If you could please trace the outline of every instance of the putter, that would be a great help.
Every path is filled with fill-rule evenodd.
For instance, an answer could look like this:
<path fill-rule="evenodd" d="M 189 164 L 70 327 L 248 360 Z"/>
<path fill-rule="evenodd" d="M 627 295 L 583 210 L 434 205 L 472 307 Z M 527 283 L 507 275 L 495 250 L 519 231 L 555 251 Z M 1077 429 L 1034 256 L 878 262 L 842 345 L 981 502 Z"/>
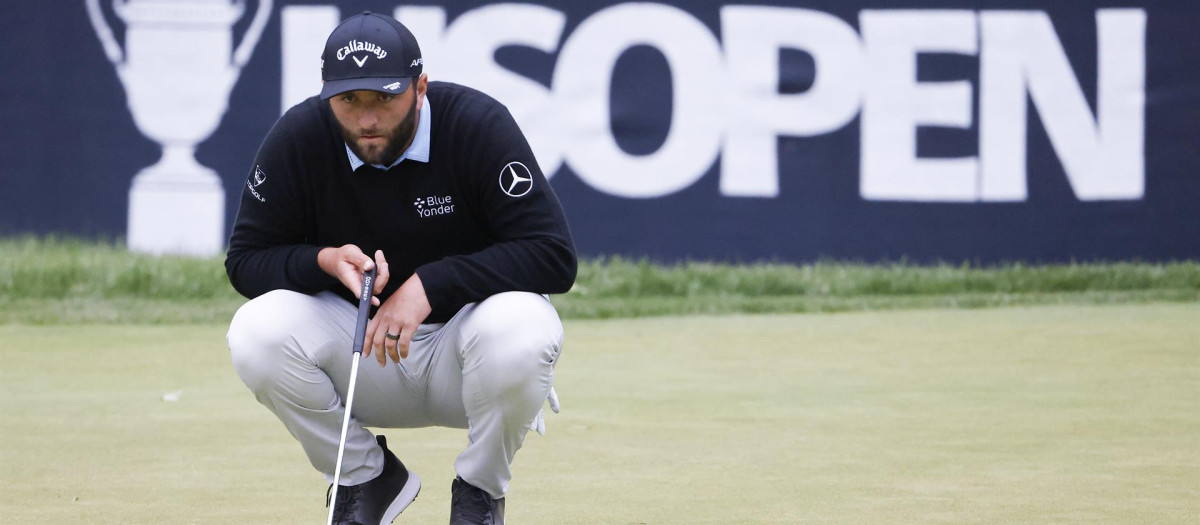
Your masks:
<path fill-rule="evenodd" d="M 332 525 L 336 506 L 344 451 L 353 402 L 360 358 L 363 350 L 366 329 L 370 310 L 373 285 L 376 275 L 376 267 L 364 272 L 359 299 L 357 321 L 353 345 L 353 359 L 345 406 L 345 410 L 336 462 L 335 473 L 330 500 L 327 525 Z"/>

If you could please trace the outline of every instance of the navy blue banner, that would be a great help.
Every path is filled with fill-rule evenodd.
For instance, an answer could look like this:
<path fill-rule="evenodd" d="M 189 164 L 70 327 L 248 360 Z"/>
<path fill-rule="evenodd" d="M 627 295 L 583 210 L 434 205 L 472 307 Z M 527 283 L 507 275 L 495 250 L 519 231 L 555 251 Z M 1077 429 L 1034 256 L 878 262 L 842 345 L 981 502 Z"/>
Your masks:
<path fill-rule="evenodd" d="M 196 0 L 81 0 L 77 2 L 8 2 L 3 5 L 4 68 L 0 189 L 0 234 L 51 232 L 127 240 L 138 251 L 209 254 L 221 251 L 260 140 L 285 108 L 319 91 L 319 53 L 338 20 L 364 9 L 395 15 L 417 34 L 429 78 L 459 82 L 486 91 L 510 106 L 563 203 L 581 253 L 734 261 L 783 260 L 1031 261 L 1200 259 L 1200 4 L 1184 1 L 872 1 L 501 4 L 461 1 L 414 5 L 380 1 Z"/>

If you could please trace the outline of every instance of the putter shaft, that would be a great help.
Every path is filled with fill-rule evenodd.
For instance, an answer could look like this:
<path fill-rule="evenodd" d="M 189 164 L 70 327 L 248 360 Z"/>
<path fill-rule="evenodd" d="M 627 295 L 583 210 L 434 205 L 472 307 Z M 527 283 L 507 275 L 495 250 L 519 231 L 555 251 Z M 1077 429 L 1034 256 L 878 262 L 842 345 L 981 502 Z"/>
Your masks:
<path fill-rule="evenodd" d="M 329 506 L 327 525 L 332 525 L 336 506 L 345 445 L 354 397 L 361 354 L 364 346 L 365 334 L 370 311 L 370 300 L 376 274 L 376 268 L 364 272 L 359 300 L 355 334 L 352 350 L 353 355 L 350 379 L 347 390 L 343 421 L 341 431 Z"/>

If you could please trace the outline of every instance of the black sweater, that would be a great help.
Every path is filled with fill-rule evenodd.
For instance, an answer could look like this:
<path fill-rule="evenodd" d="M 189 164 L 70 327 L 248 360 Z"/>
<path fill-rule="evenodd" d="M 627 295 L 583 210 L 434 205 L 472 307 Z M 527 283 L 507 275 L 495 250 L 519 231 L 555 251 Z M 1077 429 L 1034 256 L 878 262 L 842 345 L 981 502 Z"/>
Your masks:
<path fill-rule="evenodd" d="M 231 284 L 249 299 L 278 288 L 310 293 L 331 289 L 353 304 L 355 295 L 318 267 L 317 254 L 321 248 L 355 244 L 371 257 L 378 248 L 387 256 L 391 277 L 380 298 L 385 301 L 414 271 L 420 278 L 433 311 L 424 322 L 445 322 L 463 306 L 507 290 L 562 294 L 573 285 L 577 267 L 573 244 L 560 203 L 541 172 L 526 140 L 505 106 L 483 93 L 450 83 L 431 82 L 424 111 L 431 111 L 430 162 L 406 160 L 384 172 L 369 165 L 351 171 L 344 141 L 328 103 L 314 96 L 288 110 L 264 139 L 244 188 L 225 263 Z M 522 178 L 532 175 L 532 187 L 511 177 L 515 173 Z"/>

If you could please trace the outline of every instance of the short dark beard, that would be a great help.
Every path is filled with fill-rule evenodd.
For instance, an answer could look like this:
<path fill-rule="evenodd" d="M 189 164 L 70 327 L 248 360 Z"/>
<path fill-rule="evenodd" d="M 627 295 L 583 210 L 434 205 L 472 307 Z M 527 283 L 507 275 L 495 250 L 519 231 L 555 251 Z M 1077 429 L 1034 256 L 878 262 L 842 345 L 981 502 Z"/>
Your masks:
<path fill-rule="evenodd" d="M 361 149 L 357 142 L 358 135 L 352 134 L 336 120 L 347 145 L 356 156 L 367 164 L 389 166 L 397 160 L 410 144 L 415 134 L 417 112 L 416 107 L 416 97 L 414 93 L 413 101 L 408 113 L 404 119 L 384 135 L 387 141 L 383 148 L 371 155 Z M 378 130 L 365 130 L 370 134 L 377 134 Z"/>

